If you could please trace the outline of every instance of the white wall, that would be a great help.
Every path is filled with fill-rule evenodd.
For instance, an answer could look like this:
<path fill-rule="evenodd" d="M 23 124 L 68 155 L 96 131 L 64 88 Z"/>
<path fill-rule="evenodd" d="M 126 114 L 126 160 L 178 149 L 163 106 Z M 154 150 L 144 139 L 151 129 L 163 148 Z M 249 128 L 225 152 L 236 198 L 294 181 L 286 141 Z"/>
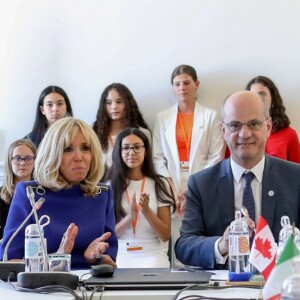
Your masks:
<path fill-rule="evenodd" d="M 227 94 L 243 88 L 250 79 L 257 75 L 266 75 L 273 79 L 278 86 L 284 99 L 288 114 L 294 126 L 300 134 L 299 108 L 297 103 L 300 93 L 299 79 L 300 75 L 299 59 L 300 51 L 300 0 L 293 0 L 129 0 L 0 0 L 0 161 L 3 161 L 7 147 L 14 140 L 22 137 L 32 129 L 36 106 L 40 92 L 50 84 L 58 85 L 65 89 L 71 100 L 75 116 L 80 117 L 90 123 L 94 121 L 101 92 L 111 82 L 122 82 L 130 88 L 138 101 L 140 107 L 151 126 L 156 113 L 174 103 L 170 82 L 170 74 L 178 64 L 192 64 L 197 70 L 201 85 L 199 92 L 199 101 L 205 105 L 219 110 L 221 102 Z"/>

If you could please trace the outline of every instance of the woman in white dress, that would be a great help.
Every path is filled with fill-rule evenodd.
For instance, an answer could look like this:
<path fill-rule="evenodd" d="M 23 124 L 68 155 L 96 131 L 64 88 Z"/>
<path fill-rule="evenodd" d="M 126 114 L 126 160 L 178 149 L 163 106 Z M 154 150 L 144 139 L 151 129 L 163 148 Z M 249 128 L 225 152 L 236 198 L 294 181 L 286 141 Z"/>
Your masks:
<path fill-rule="evenodd" d="M 116 221 L 116 231 L 118 238 L 118 246 L 117 267 L 170 267 L 170 262 L 167 254 L 166 243 L 170 238 L 171 234 L 171 207 L 175 208 L 173 192 L 167 180 L 155 172 L 153 164 L 150 142 L 146 136 L 141 130 L 134 128 L 127 128 L 118 134 L 112 156 L 113 164 L 109 173 L 109 178 L 113 191 Z"/>

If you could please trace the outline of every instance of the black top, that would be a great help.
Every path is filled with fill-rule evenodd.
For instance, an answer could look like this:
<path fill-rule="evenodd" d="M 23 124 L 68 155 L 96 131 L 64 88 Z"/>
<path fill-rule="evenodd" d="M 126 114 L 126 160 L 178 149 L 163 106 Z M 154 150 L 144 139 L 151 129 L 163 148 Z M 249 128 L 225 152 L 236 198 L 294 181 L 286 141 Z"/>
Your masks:
<path fill-rule="evenodd" d="M 3 235 L 4 227 L 6 223 L 7 218 L 10 205 L 11 204 L 7 204 L 1 197 L 0 200 L 0 239 L 2 239 Z M 2 186 L 0 189 L 0 193 L 2 188 Z"/>
<path fill-rule="evenodd" d="M 37 149 L 42 139 L 35 135 L 31 133 L 28 133 L 27 135 L 22 138 L 25 139 L 31 140 L 31 141 L 36 147 Z"/>

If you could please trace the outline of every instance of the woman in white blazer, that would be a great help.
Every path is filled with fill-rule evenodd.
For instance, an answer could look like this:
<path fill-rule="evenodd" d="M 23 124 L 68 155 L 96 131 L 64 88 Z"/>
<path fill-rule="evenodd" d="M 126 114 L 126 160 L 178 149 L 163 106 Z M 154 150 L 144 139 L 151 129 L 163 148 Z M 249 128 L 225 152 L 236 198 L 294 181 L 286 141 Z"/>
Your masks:
<path fill-rule="evenodd" d="M 180 65 L 174 69 L 171 77 L 171 81 L 178 103 L 172 107 L 159 113 L 156 119 L 153 132 L 153 156 L 155 167 L 157 172 L 168 179 L 174 191 L 176 198 L 177 215 L 182 216 L 185 205 L 185 195 L 187 188 L 187 181 L 189 175 L 215 164 L 224 158 L 225 144 L 221 132 L 220 124 L 216 111 L 201 105 L 196 101 L 197 95 L 197 90 L 200 84 L 195 69 L 187 65 Z M 179 222 L 178 226 L 178 236 L 181 222 Z M 177 236 L 176 231 L 173 235 Z"/>

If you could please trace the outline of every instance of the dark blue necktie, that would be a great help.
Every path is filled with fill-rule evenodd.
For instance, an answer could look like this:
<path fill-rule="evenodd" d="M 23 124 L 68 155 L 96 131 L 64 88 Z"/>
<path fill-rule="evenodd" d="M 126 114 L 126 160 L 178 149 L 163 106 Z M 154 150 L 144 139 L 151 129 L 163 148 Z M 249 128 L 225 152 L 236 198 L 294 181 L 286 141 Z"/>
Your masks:
<path fill-rule="evenodd" d="M 255 223 L 255 204 L 252 190 L 251 186 L 251 182 L 254 177 L 254 175 L 252 172 L 248 172 L 243 174 L 243 178 L 245 179 L 245 184 L 243 194 L 243 206 L 245 206 L 248 211 L 249 216 Z"/>

